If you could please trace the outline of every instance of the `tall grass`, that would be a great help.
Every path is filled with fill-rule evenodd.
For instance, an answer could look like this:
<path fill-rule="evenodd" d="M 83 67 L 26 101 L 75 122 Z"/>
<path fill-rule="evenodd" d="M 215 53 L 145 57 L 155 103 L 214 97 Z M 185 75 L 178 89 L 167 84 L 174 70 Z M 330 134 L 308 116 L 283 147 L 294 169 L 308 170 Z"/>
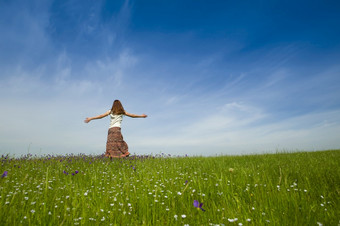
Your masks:
<path fill-rule="evenodd" d="M 0 181 L 0 222 L 4 225 L 173 225 L 325 225 L 338 225 L 340 218 L 339 196 L 340 192 L 340 150 L 333 151 L 285 153 L 241 156 L 195 157 L 168 157 L 163 155 L 155 157 L 134 157 L 112 160 L 98 156 L 79 155 L 34 157 L 28 155 L 20 158 L 1 157 L 0 175 L 4 173 Z M 194 199 L 203 204 L 202 209 L 197 208 L 193 205 Z"/>

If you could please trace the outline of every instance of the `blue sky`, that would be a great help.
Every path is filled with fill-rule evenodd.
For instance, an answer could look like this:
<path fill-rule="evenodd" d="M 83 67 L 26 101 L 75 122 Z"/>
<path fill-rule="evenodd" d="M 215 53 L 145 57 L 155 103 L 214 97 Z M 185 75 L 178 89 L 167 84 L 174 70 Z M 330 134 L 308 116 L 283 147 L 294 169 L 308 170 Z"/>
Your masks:
<path fill-rule="evenodd" d="M 205 155 L 236 154 L 248 154 L 281 151 L 339 149 L 340 145 L 340 14 L 340 3 L 336 1 L 162 1 L 38 1 L 0 0 L 0 97 L 1 105 L 0 118 L 0 152 L 20 155 L 29 152 L 35 154 L 58 154 L 75 153 L 104 154 L 109 118 L 83 123 L 86 117 L 102 114 L 110 108 L 114 99 L 120 99 L 129 113 L 150 115 L 147 119 L 124 118 L 122 131 L 132 153 L 140 154 Z"/>

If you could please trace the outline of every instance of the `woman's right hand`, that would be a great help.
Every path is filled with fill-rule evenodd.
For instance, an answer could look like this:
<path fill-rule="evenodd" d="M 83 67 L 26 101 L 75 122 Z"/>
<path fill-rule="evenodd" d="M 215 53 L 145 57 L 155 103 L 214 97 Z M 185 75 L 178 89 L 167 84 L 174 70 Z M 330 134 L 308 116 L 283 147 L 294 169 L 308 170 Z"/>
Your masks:
<path fill-rule="evenodd" d="M 87 118 L 83 121 L 86 123 L 90 122 L 92 120 L 89 118 Z"/>

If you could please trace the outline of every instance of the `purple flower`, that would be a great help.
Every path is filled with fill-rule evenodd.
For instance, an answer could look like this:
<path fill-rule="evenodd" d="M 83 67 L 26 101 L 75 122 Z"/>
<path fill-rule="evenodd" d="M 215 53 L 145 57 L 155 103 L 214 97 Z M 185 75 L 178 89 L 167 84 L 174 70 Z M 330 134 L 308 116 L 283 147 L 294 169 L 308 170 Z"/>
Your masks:
<path fill-rule="evenodd" d="M 188 182 L 188 181 L 187 179 L 185 182 L 185 186 Z"/>
<path fill-rule="evenodd" d="M 8 174 L 7 170 L 6 172 L 5 170 L 3 174 L 2 173 L 2 178 L 6 177 Z"/>
<path fill-rule="evenodd" d="M 77 170 L 76 169 L 75 174 L 78 174 L 80 172 Z"/>
<path fill-rule="evenodd" d="M 68 175 L 68 171 L 67 173 L 64 169 L 63 173 L 66 175 Z"/>
<path fill-rule="evenodd" d="M 201 209 L 202 211 L 206 211 L 202 208 L 203 204 L 204 203 L 198 203 L 200 202 L 196 200 L 195 199 L 193 204 L 195 208 L 196 206 L 197 209 Z"/>

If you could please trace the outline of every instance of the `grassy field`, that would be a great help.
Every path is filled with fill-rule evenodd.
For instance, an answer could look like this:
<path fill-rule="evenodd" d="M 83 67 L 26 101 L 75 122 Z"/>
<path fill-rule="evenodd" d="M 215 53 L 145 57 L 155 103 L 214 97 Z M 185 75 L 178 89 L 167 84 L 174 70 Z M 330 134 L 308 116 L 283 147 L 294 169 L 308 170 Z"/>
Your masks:
<path fill-rule="evenodd" d="M 130 157 L 126 159 L 112 161 L 100 156 L 56 156 L 34 157 L 29 155 L 19 158 L 1 157 L 0 177 L 0 221 L 2 225 L 205 225 L 338 225 L 340 220 L 340 150 L 332 151 L 285 153 L 239 156 L 197 157 L 171 157 L 164 155 L 153 157 Z"/>

